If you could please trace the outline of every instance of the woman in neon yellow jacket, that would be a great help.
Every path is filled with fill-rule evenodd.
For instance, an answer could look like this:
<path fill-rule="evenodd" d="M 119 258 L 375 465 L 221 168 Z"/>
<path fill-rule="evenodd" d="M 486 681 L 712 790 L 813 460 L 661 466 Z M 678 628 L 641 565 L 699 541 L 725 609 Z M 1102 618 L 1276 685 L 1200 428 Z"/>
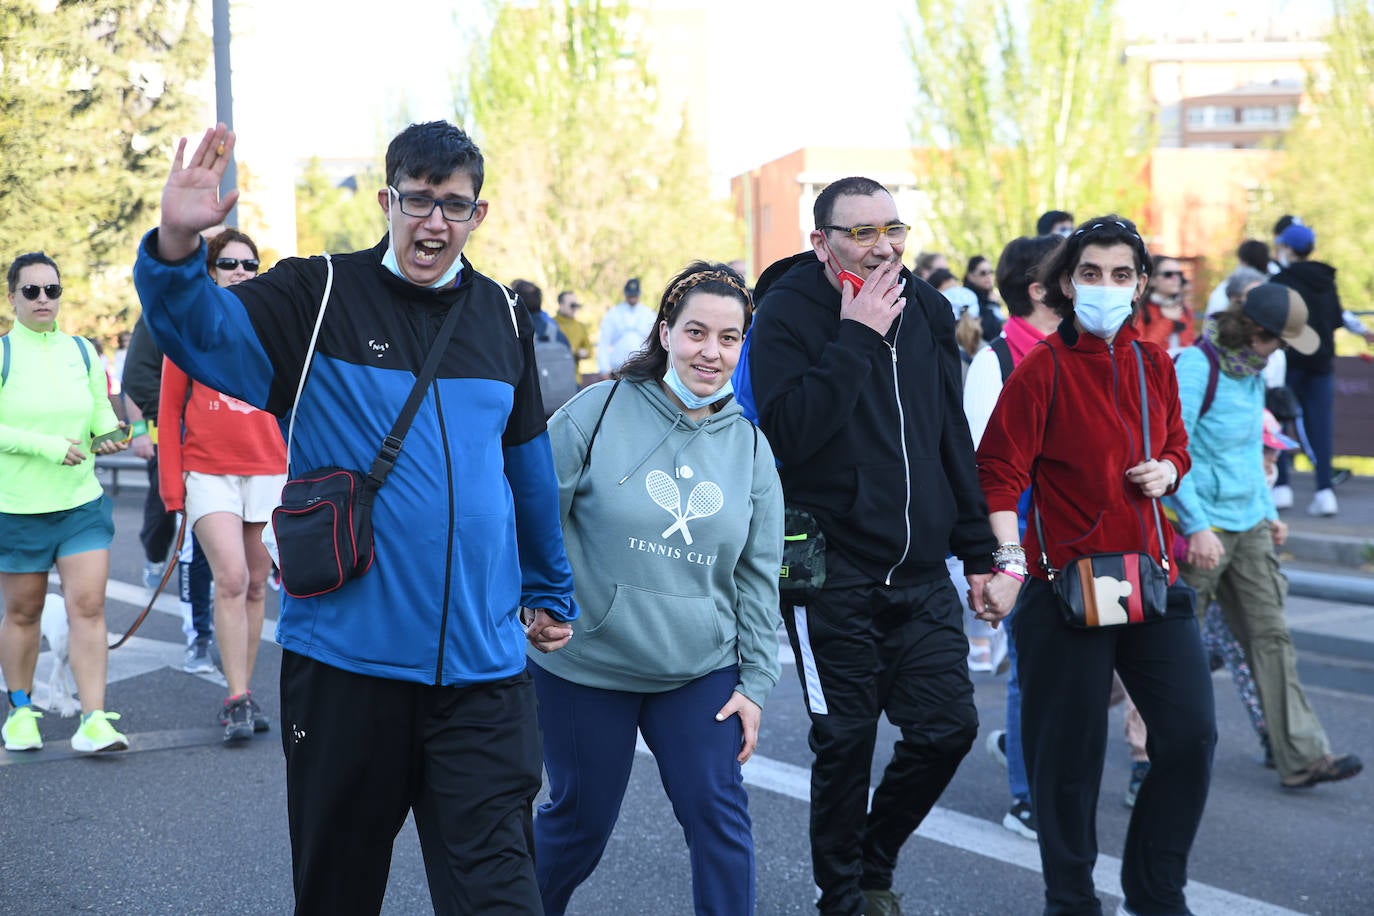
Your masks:
<path fill-rule="evenodd" d="M 127 749 L 127 739 L 110 724 L 118 715 L 103 710 L 107 663 L 107 635 L 104 610 L 110 544 L 113 536 L 112 505 L 95 476 L 93 454 L 111 454 L 128 446 L 126 442 L 92 440 L 120 429 L 108 398 L 105 372 L 88 342 L 56 330 L 62 288 L 56 263 L 43 253 L 28 253 L 17 258 L 8 270 L 8 297 L 17 322 L 0 343 L 0 553 L 0 583 L 6 612 L 0 623 L 0 661 L 10 706 L 2 728 L 4 744 L 9 751 L 38 750 L 43 744 L 31 696 L 40 640 L 40 623 L 50 567 L 57 564 L 69 620 L 69 656 L 82 707 L 81 723 L 71 741 L 73 749 L 88 753 Z"/>

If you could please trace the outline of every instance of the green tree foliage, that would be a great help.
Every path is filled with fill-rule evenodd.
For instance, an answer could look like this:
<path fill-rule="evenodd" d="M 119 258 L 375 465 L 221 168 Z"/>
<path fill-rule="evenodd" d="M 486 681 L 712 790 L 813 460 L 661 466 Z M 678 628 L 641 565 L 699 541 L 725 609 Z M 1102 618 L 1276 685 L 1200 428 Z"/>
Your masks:
<path fill-rule="evenodd" d="M 642 47 L 632 36 L 627 5 L 597 0 L 539 0 L 528 3 L 504 2 L 493 7 L 489 38 L 476 49 L 467 81 L 466 117 L 485 155 L 487 167 L 483 197 L 491 201 L 489 217 L 470 245 L 478 267 L 505 280 L 521 275 L 541 286 L 550 302 L 558 289 L 576 289 L 592 306 L 584 318 L 594 321 L 601 308 L 619 300 L 624 280 L 635 275 L 643 278 L 646 302 L 655 303 L 655 288 L 692 258 L 725 259 L 742 249 L 740 232 L 725 202 L 710 202 L 704 152 L 694 140 L 684 117 L 675 133 L 661 130 L 655 85 Z"/>
<path fill-rule="evenodd" d="M 1067 209 L 1080 218 L 1113 211 L 1132 216 L 1139 213 L 1146 194 L 1142 175 L 1153 134 L 1143 68 L 1126 61 L 1124 35 L 1112 0 L 915 0 L 916 19 L 908 30 L 907 45 L 918 88 L 918 102 L 911 121 L 914 140 L 923 151 L 916 173 L 925 176 L 932 202 L 935 246 L 961 258 L 980 253 L 994 259 L 1009 240 L 1033 232 L 1037 216 L 1049 209 Z"/>
<path fill-rule="evenodd" d="M 0 258 L 6 263 L 22 252 L 44 249 L 59 263 L 65 289 L 62 317 L 64 331 L 106 335 L 128 326 L 138 310 L 130 269 L 140 234 L 155 223 L 161 187 L 166 175 L 176 128 L 194 118 L 194 81 L 204 75 L 211 48 L 197 20 L 196 0 L 91 0 L 39 4 L 31 0 L 0 0 Z"/>
<path fill-rule="evenodd" d="M 355 187 L 342 186 L 325 172 L 318 158 L 313 158 L 297 182 L 296 197 L 297 250 L 305 256 L 326 251 L 333 253 L 359 250 L 373 247 L 387 230 L 385 218 L 377 202 L 376 190 L 385 186 L 384 175 L 371 171 L 352 176 Z"/>
<path fill-rule="evenodd" d="M 1347 308 L 1358 310 L 1374 309 L 1374 262 L 1369 255 L 1374 236 L 1366 206 L 1374 197 L 1374 3 L 1369 0 L 1334 0 L 1332 25 L 1327 40 L 1328 50 L 1324 65 L 1314 68 L 1308 87 L 1310 107 L 1284 139 L 1285 163 L 1276 176 L 1273 187 L 1277 211 L 1298 214 L 1317 232 L 1317 247 L 1313 257 L 1336 266 L 1341 297 Z M 1263 229 L 1267 234 L 1272 217 Z"/>

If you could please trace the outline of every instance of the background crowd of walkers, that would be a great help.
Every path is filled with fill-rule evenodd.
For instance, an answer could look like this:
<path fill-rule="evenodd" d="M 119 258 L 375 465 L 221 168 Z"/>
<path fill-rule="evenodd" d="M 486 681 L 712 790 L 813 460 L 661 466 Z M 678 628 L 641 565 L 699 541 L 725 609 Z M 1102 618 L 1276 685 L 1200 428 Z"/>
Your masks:
<path fill-rule="evenodd" d="M 487 215 L 482 152 L 457 126 L 412 124 L 390 142 L 379 200 L 389 232 L 372 250 L 283 261 L 263 274 L 254 240 L 221 224 L 238 195 L 217 192 L 236 139 L 222 124 L 176 151 L 157 226 L 141 242 L 133 275 L 144 309 L 125 362 L 129 426 L 113 411 L 105 372 L 85 341 L 56 330 L 62 288 L 56 263 L 42 253 L 18 257 L 7 276 L 16 325 L 6 337 L 0 393 L 0 660 L 10 701 L 2 737 L 10 752 L 43 747 L 31 696 L 50 567 L 59 571 L 82 710 L 72 748 L 95 753 L 129 746 L 103 705 L 107 651 L 103 604 L 113 526 L 92 458 L 131 447 L 151 463 L 144 543 L 147 581 L 166 580 L 174 511 L 185 515 L 183 589 L 188 671 L 213 671 L 211 636 L 229 689 L 218 716 L 229 744 L 270 728 L 250 689 L 273 560 L 263 541 L 285 484 L 353 474 L 340 532 L 367 557 L 329 586 L 303 591 L 285 549 L 280 619 L 282 738 L 297 911 L 374 912 L 382 905 L 394 837 L 413 814 L 436 913 L 561 913 L 604 855 L 629 781 L 638 734 L 653 754 L 689 850 L 696 912 L 743 915 L 755 910 L 755 847 L 741 767 L 755 751 L 784 628 L 811 723 L 810 850 L 821 913 L 901 914 L 892 876 L 902 847 L 937 802 L 979 733 L 969 664 L 1007 672 L 1007 720 L 987 744 L 1008 769 L 1006 828 L 1039 843 L 1047 914 L 1098 913 L 1096 815 L 1114 681 L 1129 695 L 1137 756 L 1121 876 L 1125 914 L 1186 914 L 1186 866 L 1207 798 L 1217 735 L 1209 654 L 1233 667 L 1280 785 L 1296 790 L 1357 775 L 1361 761 L 1334 752 L 1298 681 L 1275 548 L 1284 542 L 1289 440 L 1266 413 L 1276 381 L 1292 392 L 1290 420 L 1317 468 L 1313 514 L 1335 514 L 1331 403 L 1334 331 L 1364 329 L 1340 307 L 1331 267 L 1314 261 L 1315 231 L 1293 218 L 1275 228 L 1273 277 L 1266 246 L 1247 243 L 1198 324 L 1181 260 L 1152 253 L 1129 218 L 1050 212 L 996 257 L 971 256 L 960 279 L 934 251 L 902 266 L 910 231 L 887 188 L 866 177 L 840 179 L 817 196 L 807 250 L 765 268 L 752 291 L 736 266 L 694 260 L 669 280 L 653 310 L 632 277 L 592 340 L 571 290 L 545 315 L 538 286 L 489 280 L 462 252 Z M 901 732 L 877 786 L 869 785 L 881 715 Z M 544 770 L 550 797 L 534 811 Z"/>

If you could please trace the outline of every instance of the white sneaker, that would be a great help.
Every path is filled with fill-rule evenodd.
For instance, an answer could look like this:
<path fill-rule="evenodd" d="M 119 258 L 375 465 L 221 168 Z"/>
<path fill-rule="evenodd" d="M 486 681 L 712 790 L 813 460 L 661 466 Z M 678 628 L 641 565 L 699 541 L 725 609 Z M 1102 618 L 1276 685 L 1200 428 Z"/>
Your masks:
<path fill-rule="evenodd" d="M 1293 508 L 1294 500 L 1293 492 L 1291 486 L 1279 484 L 1273 487 L 1271 493 L 1275 508 L 1280 510 Z"/>
<path fill-rule="evenodd" d="M 1315 516 L 1335 516 L 1338 512 L 1338 504 L 1333 490 L 1328 488 L 1316 491 L 1313 499 L 1308 509 L 1309 514 Z"/>

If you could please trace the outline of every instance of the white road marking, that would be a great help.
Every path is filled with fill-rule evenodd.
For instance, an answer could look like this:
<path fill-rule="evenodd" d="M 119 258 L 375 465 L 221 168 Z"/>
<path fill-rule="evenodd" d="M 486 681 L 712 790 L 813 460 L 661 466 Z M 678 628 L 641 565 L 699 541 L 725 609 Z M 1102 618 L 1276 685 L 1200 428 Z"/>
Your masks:
<path fill-rule="evenodd" d="M 917 832 L 917 836 L 1037 873 L 1041 871 L 1038 845 L 1013 834 L 1000 825 L 945 808 L 936 806 L 926 817 Z M 743 767 L 743 779 L 747 785 L 805 802 L 810 798 L 810 769 L 755 754 Z M 1224 913 L 1230 916 L 1303 916 L 1299 912 L 1191 880 L 1185 887 L 1190 908 L 1198 913 Z M 1093 876 L 1097 890 L 1120 899 L 1122 894 L 1119 878 L 1121 859 L 1099 853 Z M 637 741 L 637 752 L 649 756 L 650 752 L 640 736 Z"/>

